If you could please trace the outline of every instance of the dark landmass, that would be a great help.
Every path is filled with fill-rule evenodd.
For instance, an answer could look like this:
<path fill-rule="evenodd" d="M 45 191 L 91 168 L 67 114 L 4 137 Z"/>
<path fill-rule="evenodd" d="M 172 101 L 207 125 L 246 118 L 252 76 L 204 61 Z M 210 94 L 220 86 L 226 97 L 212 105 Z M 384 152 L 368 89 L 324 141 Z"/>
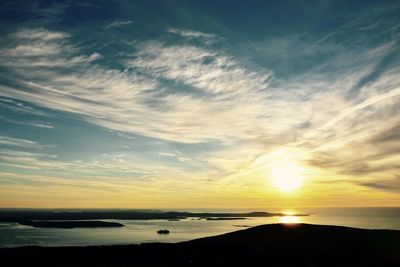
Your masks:
<path fill-rule="evenodd" d="M 162 230 L 158 230 L 157 233 L 160 234 L 168 234 L 171 232 L 169 230 L 165 229 L 160 229 Z"/>
<path fill-rule="evenodd" d="M 70 211 L 63 210 L 59 211 L 53 210 L 0 210 L 0 222 L 18 222 L 27 220 L 36 221 L 63 220 L 63 221 L 72 220 L 101 220 L 110 219 L 133 220 L 151 220 L 156 219 L 177 220 L 189 218 L 196 218 L 223 217 L 262 217 L 283 216 L 286 214 L 280 213 L 259 212 L 241 213 L 206 213 L 184 212 L 180 212 L 170 211 L 166 212 L 158 211 L 141 211 L 119 210 L 68 210 Z M 294 215 L 297 216 L 307 216 L 303 214 Z"/>
<path fill-rule="evenodd" d="M 144 266 L 258 266 L 293 266 L 297 267 L 308 266 L 328 266 L 332 267 L 345 266 L 400 266 L 400 231 L 390 230 L 368 230 L 344 227 L 301 224 L 294 225 L 273 224 L 259 226 L 222 235 L 173 244 L 154 243 L 135 245 L 88 247 L 57 247 L 53 248 L 39 247 L 29 247 L 0 249 L 0 259 L 4 266 Z"/>
<path fill-rule="evenodd" d="M 247 218 L 242 217 L 209 217 L 205 219 L 208 220 L 243 220 Z"/>
<path fill-rule="evenodd" d="M 248 228 L 252 226 L 248 225 L 232 225 L 235 227 L 239 227 Z"/>
<path fill-rule="evenodd" d="M 31 226 L 37 228 L 92 228 L 113 227 L 123 227 L 124 225 L 120 223 L 113 222 L 99 221 L 22 221 L 18 223 L 22 225 Z"/>

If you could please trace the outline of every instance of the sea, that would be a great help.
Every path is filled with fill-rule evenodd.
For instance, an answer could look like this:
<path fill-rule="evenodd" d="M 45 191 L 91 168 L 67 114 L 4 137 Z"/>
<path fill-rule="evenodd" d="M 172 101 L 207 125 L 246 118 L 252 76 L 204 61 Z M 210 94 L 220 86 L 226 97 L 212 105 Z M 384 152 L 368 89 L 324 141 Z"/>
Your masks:
<path fill-rule="evenodd" d="M 248 218 L 241 220 L 209 220 L 194 218 L 183 219 L 178 221 L 160 220 L 104 220 L 102 221 L 119 222 L 126 226 L 119 228 L 76 228 L 72 229 L 36 228 L 21 225 L 17 223 L 0 223 L 0 247 L 41 246 L 77 246 L 100 245 L 133 244 L 156 242 L 180 242 L 210 236 L 218 235 L 251 227 L 264 224 L 283 223 L 290 224 L 303 223 L 327 225 L 336 225 L 369 229 L 389 229 L 400 230 L 400 208 L 312 208 L 281 210 L 277 209 L 263 210 L 270 212 L 284 212 L 287 216 L 276 217 Z M 248 212 L 260 210 L 200 210 L 184 210 L 195 212 Z M 167 229 L 171 232 L 166 235 L 161 235 L 156 232 L 161 229 Z M 310 216 L 296 216 L 296 214 L 307 214 Z"/>

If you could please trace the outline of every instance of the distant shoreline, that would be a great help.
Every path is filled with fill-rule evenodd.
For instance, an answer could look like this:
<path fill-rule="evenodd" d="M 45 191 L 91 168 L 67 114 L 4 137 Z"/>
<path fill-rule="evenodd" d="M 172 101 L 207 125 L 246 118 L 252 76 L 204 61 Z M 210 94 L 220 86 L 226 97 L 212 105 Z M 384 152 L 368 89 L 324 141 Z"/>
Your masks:
<path fill-rule="evenodd" d="M 122 210 L 114 211 L 52 211 L 14 210 L 0 211 L 0 222 L 15 222 L 17 223 L 25 221 L 62 221 L 97 220 L 105 220 L 109 219 L 122 220 L 154 220 L 158 219 L 173 220 L 178 220 L 190 218 L 199 218 L 203 219 L 212 218 L 220 218 L 220 220 L 230 218 L 234 220 L 233 218 L 267 217 L 287 216 L 288 214 L 281 213 L 261 212 L 235 213 L 221 213 L 217 212 L 213 213 L 209 212 L 202 213 L 192 212 L 183 212 L 169 211 L 165 212 L 159 211 L 151 211 L 147 212 L 137 211 L 126 211 Z M 295 214 L 289 216 L 310 216 L 307 214 Z"/>
<path fill-rule="evenodd" d="M 124 227 L 124 225 L 120 223 L 115 222 L 99 221 L 20 221 L 19 224 L 27 226 L 31 226 L 37 228 L 62 228 L 66 229 L 79 228 L 103 228 Z"/>
<path fill-rule="evenodd" d="M 244 220 L 247 218 L 243 217 L 215 217 L 217 218 L 213 217 L 209 217 L 205 219 L 208 220 L 212 221 L 225 220 Z"/>

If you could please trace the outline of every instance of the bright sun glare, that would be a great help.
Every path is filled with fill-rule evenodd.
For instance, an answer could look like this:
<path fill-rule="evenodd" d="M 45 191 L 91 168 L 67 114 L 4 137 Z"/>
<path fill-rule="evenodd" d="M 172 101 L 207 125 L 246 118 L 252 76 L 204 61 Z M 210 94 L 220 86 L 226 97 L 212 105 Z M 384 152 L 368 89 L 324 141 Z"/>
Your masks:
<path fill-rule="evenodd" d="M 301 187 L 302 183 L 302 168 L 298 165 L 292 162 L 284 161 L 286 162 L 280 162 L 273 165 L 269 167 L 270 171 L 269 175 L 273 186 L 283 192 L 291 192 Z"/>
<path fill-rule="evenodd" d="M 286 215 L 288 216 L 281 216 L 279 220 L 280 223 L 287 224 L 296 224 L 300 223 L 300 221 L 299 217 L 290 215 Z"/>
<path fill-rule="evenodd" d="M 286 210 L 282 213 L 286 215 L 280 217 L 279 220 L 280 223 L 287 224 L 297 224 L 301 222 L 300 217 L 295 215 L 296 214 L 292 211 L 290 210 Z"/>

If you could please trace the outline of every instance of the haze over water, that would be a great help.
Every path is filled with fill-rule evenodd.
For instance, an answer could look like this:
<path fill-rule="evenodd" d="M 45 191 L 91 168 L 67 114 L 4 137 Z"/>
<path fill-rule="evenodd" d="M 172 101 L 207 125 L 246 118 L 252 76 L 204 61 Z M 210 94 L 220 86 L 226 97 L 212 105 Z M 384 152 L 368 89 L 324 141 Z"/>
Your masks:
<path fill-rule="evenodd" d="M 178 221 L 158 220 L 104 220 L 123 223 L 126 227 L 118 228 L 90 228 L 58 229 L 36 228 L 20 225 L 16 223 L 0 223 L 0 247 L 11 247 L 31 245 L 52 246 L 130 244 L 148 242 L 176 242 L 225 233 L 263 224 L 278 223 L 304 223 L 334 225 L 338 225 L 370 229 L 395 229 L 400 230 L 400 208 L 310 208 L 308 209 L 300 209 L 282 210 L 282 212 L 296 214 L 307 213 L 311 216 L 294 216 L 251 218 L 244 220 L 212 221 L 202 219 L 190 218 Z M 168 235 L 160 235 L 155 232 L 160 229 L 168 229 L 172 232 Z M 240 210 L 240 212 L 247 212 L 251 210 Z"/>

